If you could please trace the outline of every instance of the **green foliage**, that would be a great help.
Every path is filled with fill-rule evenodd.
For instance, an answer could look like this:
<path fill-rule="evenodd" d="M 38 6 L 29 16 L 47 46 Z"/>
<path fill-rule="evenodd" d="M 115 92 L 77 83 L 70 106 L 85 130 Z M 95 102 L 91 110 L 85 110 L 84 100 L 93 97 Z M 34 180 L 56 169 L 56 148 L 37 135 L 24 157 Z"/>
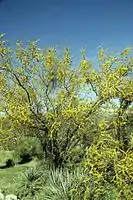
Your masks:
<path fill-rule="evenodd" d="M 83 173 L 81 173 L 80 169 L 76 169 L 75 171 L 71 172 L 65 169 L 60 169 L 48 168 L 45 166 L 40 164 L 33 168 L 30 168 L 23 173 L 22 176 L 22 181 L 20 189 L 18 190 L 18 194 L 19 198 L 24 199 L 35 198 L 39 199 L 52 200 L 58 200 L 62 199 L 65 200 L 72 199 L 70 200 L 80 199 L 77 195 L 73 190 L 76 186 L 79 180 L 79 178 L 83 178 Z"/>
<path fill-rule="evenodd" d="M 8 168 L 9 167 L 13 167 L 15 164 L 13 160 L 14 159 L 9 158 L 11 159 L 7 159 L 6 162 L 6 167 Z"/>
<path fill-rule="evenodd" d="M 66 200 L 70 199 L 72 200 L 76 199 L 78 200 L 79 198 L 74 192 L 72 189 L 77 185 L 79 178 L 80 178 L 84 175 L 79 171 L 81 170 L 76 169 L 75 171 L 70 173 L 69 171 L 65 170 L 60 170 L 56 169 L 48 172 L 48 178 L 47 183 L 43 190 L 41 194 L 42 195 L 42 199 L 48 200 L 58 200 L 56 199 L 62 200 L 60 199 Z"/>
<path fill-rule="evenodd" d="M 41 145 L 38 139 L 33 137 L 23 137 L 25 138 L 21 138 L 18 142 L 16 148 L 14 150 L 14 157 L 17 157 L 20 163 L 24 163 L 30 161 L 33 157 L 37 156 L 36 157 L 40 158 L 42 155 L 42 150 Z"/>
<path fill-rule="evenodd" d="M 33 198 L 36 194 L 36 193 L 42 189 L 42 185 L 44 185 L 46 181 L 47 177 L 47 173 L 46 172 L 48 171 L 44 171 L 44 169 L 39 165 L 36 166 L 28 169 L 26 169 L 22 174 L 22 178 L 21 185 L 18 190 L 18 197 L 22 199 Z"/>
<path fill-rule="evenodd" d="M 132 173 L 133 161 L 132 150 L 130 149 L 126 152 L 122 151 L 120 148 L 120 142 L 115 140 L 110 136 L 106 134 L 102 134 L 98 141 L 95 143 L 87 150 L 86 155 L 84 162 L 84 169 L 85 177 L 80 183 L 84 185 L 83 190 L 84 192 L 83 199 L 101 199 L 106 197 L 108 191 L 107 187 L 112 188 L 110 187 L 114 187 L 115 200 L 116 199 L 132 199 L 133 194 L 132 187 L 133 174 Z"/>

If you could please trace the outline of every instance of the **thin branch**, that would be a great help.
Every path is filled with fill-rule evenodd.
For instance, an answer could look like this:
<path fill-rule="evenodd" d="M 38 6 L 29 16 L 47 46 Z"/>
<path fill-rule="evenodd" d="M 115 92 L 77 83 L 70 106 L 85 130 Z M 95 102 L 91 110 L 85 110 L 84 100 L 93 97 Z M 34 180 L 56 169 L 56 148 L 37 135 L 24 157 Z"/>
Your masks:
<path fill-rule="evenodd" d="M 96 95 L 97 96 L 99 96 L 97 91 L 96 88 L 95 88 L 90 80 L 90 79 L 87 78 L 87 84 L 90 84 L 93 91 Z"/>
<path fill-rule="evenodd" d="M 46 84 L 43 78 L 39 75 L 39 76 L 42 81 L 42 82 L 46 88 L 46 92 L 45 90 L 46 96 L 54 111 L 55 112 L 56 112 L 53 104 L 49 96 L 48 91 L 51 81 L 48 82 L 48 84 Z M 50 93 L 52 90 L 49 92 Z M 48 108 L 47 109 L 48 111 Z"/>
<path fill-rule="evenodd" d="M 38 121 L 39 121 L 43 124 L 45 124 L 45 122 L 40 119 L 37 114 L 33 111 L 32 106 L 30 95 L 28 91 L 21 82 L 16 74 L 12 71 L 10 71 L 16 79 L 18 83 L 18 84 L 25 92 L 27 96 L 30 107 L 30 109 L 31 111 Z"/>

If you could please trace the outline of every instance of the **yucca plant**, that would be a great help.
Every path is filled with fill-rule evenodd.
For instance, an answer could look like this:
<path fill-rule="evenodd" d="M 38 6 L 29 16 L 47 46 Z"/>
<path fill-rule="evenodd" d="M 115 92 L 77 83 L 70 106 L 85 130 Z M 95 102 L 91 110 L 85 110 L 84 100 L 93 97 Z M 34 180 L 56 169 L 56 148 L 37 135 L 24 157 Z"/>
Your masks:
<path fill-rule="evenodd" d="M 75 171 L 70 173 L 68 170 L 65 170 L 53 169 L 48 172 L 48 178 L 47 183 L 43 189 L 42 194 L 41 192 L 40 198 L 46 200 L 79 200 L 77 196 L 75 196 L 73 190 L 78 182 L 79 178 L 80 178 L 84 175 L 80 173 L 80 170 L 75 170 Z"/>
<path fill-rule="evenodd" d="M 18 191 L 18 195 L 20 199 L 25 199 L 32 197 L 32 199 L 41 188 L 42 190 L 43 185 L 45 185 L 47 178 L 47 174 L 45 169 L 45 172 L 42 166 L 38 165 L 37 166 L 30 168 L 24 171 L 21 176 L 22 177 L 22 181 L 21 186 Z"/>
<path fill-rule="evenodd" d="M 22 181 L 21 186 L 18 192 L 18 197 L 21 199 L 29 200 L 29 199 L 46 200 L 79 200 L 82 198 L 79 198 L 75 192 L 75 190 L 80 178 L 82 178 L 83 174 L 80 169 L 74 169 L 76 170 L 70 172 L 66 169 L 56 169 L 42 162 L 41 162 L 36 166 L 28 169 L 23 172 L 22 177 Z"/>

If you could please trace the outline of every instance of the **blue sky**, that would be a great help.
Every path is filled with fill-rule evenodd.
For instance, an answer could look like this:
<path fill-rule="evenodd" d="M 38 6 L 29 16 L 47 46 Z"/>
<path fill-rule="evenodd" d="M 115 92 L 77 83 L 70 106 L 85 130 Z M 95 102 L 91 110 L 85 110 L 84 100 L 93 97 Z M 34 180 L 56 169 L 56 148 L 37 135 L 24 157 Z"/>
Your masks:
<path fill-rule="evenodd" d="M 12 43 L 18 40 L 22 40 L 25 41 L 29 40 L 40 39 L 40 46 L 45 47 L 50 45 L 59 46 L 59 48 L 67 47 L 71 48 L 75 59 L 79 60 L 80 52 L 81 48 L 87 48 L 88 57 L 93 60 L 96 55 L 98 45 L 99 46 L 107 47 L 112 50 L 120 50 L 125 47 L 133 44 L 133 0 L 36 0 L 0 0 L 0 32 L 5 33 L 8 40 Z"/>

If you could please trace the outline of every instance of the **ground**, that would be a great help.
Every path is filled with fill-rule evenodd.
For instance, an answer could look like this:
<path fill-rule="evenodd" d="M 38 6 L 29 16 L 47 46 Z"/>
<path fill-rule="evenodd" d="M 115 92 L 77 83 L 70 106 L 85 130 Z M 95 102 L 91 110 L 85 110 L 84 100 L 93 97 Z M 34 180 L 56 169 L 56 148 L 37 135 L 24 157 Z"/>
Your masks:
<path fill-rule="evenodd" d="M 21 165 L 17 165 L 13 167 L 5 169 L 0 169 L 0 189 L 6 193 L 7 194 L 11 193 L 14 194 L 15 194 L 17 190 L 20 185 L 22 177 L 21 178 L 21 174 L 23 171 L 25 169 L 32 166 L 35 166 L 36 162 L 35 160 L 32 161 L 26 164 Z M 0 166 L 4 165 L 6 160 L 9 158 L 13 158 L 12 157 L 13 152 L 7 151 L 0 151 Z"/>

